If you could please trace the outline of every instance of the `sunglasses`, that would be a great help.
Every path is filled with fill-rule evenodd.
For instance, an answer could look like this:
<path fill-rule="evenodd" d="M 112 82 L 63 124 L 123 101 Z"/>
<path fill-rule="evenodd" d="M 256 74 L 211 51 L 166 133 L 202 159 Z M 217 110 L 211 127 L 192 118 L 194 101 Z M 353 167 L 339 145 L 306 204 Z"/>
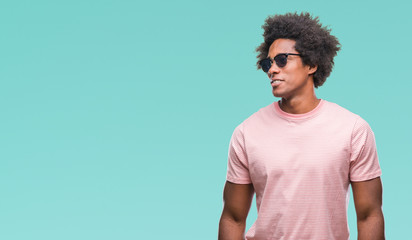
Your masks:
<path fill-rule="evenodd" d="M 268 72 L 272 65 L 273 61 L 275 61 L 276 65 L 280 68 L 281 68 L 285 67 L 287 63 L 287 59 L 289 55 L 294 55 L 301 56 L 301 54 L 287 53 L 283 53 L 276 55 L 273 59 L 273 60 L 270 58 L 266 58 L 260 61 L 259 64 L 264 72 Z"/>

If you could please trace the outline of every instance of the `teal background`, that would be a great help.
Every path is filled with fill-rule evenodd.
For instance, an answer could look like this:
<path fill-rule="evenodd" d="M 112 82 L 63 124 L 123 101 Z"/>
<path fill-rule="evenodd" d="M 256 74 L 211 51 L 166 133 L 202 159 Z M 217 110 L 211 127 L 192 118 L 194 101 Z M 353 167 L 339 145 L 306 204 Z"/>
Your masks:
<path fill-rule="evenodd" d="M 317 90 L 318 97 L 337 103 L 367 120 L 375 134 L 383 174 L 386 239 L 406 239 L 409 234 L 412 198 L 410 173 L 412 165 L 410 136 L 412 111 L 410 105 L 412 39 L 410 10 L 412 6 L 410 1 L 248 1 L 101 1 L 79 0 L 63 1 L 0 1 L 0 239 L 14 240 L 21 239 L 190 239 L 217 239 L 218 223 L 223 205 L 222 196 L 226 173 L 228 144 L 234 128 L 254 112 L 276 100 L 265 75 L 255 67 L 256 57 L 254 50 L 262 40 L 261 26 L 268 15 L 293 11 L 308 11 L 319 17 L 322 23 L 329 26 L 343 46 L 335 60 L 335 69 L 324 85 Z M 351 196 L 349 212 L 351 239 L 356 239 L 356 217 Z M 248 222 L 248 228 L 257 216 L 254 204 Z"/>

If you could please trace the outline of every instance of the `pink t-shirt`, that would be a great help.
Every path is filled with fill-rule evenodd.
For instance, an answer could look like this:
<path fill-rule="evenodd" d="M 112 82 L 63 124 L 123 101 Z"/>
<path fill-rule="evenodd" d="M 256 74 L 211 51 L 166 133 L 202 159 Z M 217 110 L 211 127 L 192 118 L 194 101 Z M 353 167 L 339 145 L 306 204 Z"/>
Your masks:
<path fill-rule="evenodd" d="M 233 183 L 242 184 L 253 183 L 256 194 L 256 201 L 258 216 L 255 222 L 246 234 L 246 240 L 298 240 L 349 240 L 349 230 L 347 222 L 347 209 L 349 198 L 348 188 L 351 181 L 364 181 L 381 176 L 376 148 L 374 134 L 367 122 L 357 115 L 343 108 L 336 104 L 322 99 L 315 109 L 307 113 L 301 114 L 292 114 L 281 111 L 277 101 L 259 110 L 234 129 L 229 148 L 227 180 Z"/>

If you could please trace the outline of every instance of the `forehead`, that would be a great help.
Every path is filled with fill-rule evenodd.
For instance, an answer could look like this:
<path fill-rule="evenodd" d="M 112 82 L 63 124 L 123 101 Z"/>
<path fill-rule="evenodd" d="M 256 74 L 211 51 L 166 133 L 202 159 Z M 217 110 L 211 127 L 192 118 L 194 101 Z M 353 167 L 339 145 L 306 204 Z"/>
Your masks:
<path fill-rule="evenodd" d="M 269 49 L 268 56 L 272 58 L 278 54 L 281 53 L 297 53 L 297 51 L 295 49 L 295 45 L 296 41 L 295 40 L 287 39 L 276 39 L 271 45 Z"/>

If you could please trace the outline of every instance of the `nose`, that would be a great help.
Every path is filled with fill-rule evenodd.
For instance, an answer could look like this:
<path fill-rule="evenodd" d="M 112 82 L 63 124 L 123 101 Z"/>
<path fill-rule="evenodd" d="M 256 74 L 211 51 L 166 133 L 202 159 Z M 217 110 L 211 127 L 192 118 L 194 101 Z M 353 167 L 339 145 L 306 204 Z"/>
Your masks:
<path fill-rule="evenodd" d="M 273 62 L 267 73 L 270 78 L 275 74 L 279 73 L 280 69 L 275 62 Z"/>

